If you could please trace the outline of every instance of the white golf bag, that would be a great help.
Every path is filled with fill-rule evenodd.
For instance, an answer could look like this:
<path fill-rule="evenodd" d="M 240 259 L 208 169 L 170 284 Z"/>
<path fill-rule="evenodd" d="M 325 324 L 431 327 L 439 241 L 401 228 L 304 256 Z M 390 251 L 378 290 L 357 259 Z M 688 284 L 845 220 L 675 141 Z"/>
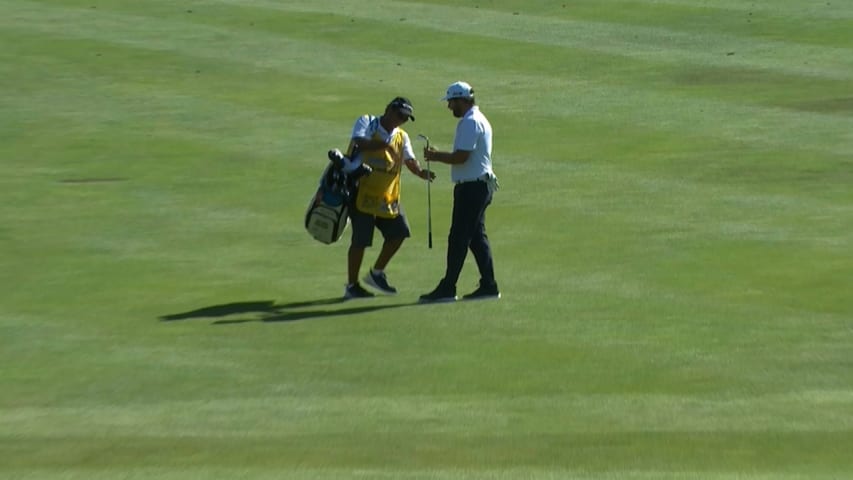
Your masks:
<path fill-rule="evenodd" d="M 353 161 L 345 156 L 339 150 L 332 150 L 327 153 L 330 161 L 320 178 L 320 184 L 315 194 L 310 201 L 305 216 L 305 227 L 314 239 L 325 244 L 332 244 L 341 238 L 349 223 L 349 217 L 348 212 L 350 203 L 355 192 L 357 179 L 361 176 L 370 173 L 370 168 L 365 165 L 355 165 Z"/>

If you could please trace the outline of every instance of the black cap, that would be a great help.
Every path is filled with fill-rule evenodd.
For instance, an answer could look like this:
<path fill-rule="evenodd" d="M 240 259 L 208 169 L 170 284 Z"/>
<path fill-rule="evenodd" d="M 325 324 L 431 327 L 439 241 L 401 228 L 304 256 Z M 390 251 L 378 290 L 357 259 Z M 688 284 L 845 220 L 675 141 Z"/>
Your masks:
<path fill-rule="evenodd" d="M 396 97 L 389 103 L 387 108 L 392 108 L 405 115 L 409 117 L 413 121 L 415 121 L 415 118 L 413 114 L 413 108 L 411 102 L 407 98 L 403 97 Z"/>

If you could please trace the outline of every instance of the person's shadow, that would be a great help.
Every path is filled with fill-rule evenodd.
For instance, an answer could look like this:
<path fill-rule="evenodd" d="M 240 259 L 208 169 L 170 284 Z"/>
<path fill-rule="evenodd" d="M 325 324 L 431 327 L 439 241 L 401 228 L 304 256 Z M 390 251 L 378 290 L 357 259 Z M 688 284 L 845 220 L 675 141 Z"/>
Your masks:
<path fill-rule="evenodd" d="M 242 317 L 231 319 L 222 319 L 211 322 L 215 325 L 238 324 L 254 322 L 270 323 L 275 322 L 285 322 L 325 317 L 346 316 L 413 305 L 417 305 L 417 302 L 386 305 L 373 305 L 361 304 L 346 308 L 333 309 L 303 310 L 309 307 L 335 305 L 348 301 L 340 297 L 317 300 L 279 304 L 272 300 L 237 302 L 203 307 L 190 311 L 165 315 L 158 318 L 162 321 L 166 322 L 202 318 L 217 318 L 238 315 Z M 250 314 L 254 314 L 254 318 L 245 318 Z"/>

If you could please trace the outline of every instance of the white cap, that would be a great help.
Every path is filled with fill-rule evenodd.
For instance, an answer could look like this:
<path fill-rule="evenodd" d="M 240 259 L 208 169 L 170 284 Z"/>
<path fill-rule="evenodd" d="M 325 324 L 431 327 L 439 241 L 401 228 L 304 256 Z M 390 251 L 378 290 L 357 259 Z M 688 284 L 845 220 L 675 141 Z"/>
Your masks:
<path fill-rule="evenodd" d="M 457 81 L 449 86 L 447 90 L 446 95 L 440 100 L 448 100 L 458 98 L 470 99 L 474 98 L 474 91 L 472 87 L 468 83 L 461 81 Z"/>

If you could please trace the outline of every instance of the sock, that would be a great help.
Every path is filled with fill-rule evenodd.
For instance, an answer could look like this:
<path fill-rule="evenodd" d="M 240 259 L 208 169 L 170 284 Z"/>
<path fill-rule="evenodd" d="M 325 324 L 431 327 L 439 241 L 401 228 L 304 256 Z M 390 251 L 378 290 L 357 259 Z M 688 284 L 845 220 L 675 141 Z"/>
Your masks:
<path fill-rule="evenodd" d="M 378 275 L 382 275 L 384 274 L 384 270 L 380 270 L 373 268 L 371 270 L 372 275 L 373 274 Z"/>

